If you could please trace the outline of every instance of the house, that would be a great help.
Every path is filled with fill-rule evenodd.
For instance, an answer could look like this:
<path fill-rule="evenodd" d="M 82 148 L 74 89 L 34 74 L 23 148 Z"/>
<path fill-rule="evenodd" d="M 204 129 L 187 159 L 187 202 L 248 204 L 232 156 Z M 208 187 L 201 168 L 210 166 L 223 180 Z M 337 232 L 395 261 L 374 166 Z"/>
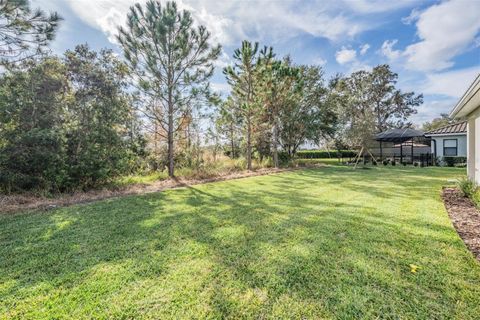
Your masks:
<path fill-rule="evenodd" d="M 425 133 L 425 136 L 432 139 L 431 146 L 431 152 L 436 158 L 451 157 L 467 157 L 467 121 L 462 121 L 457 123 L 451 124 Z"/>
<path fill-rule="evenodd" d="M 450 115 L 452 117 L 458 119 L 463 118 L 467 120 L 467 173 L 469 178 L 480 184 L 480 74 L 479 74 L 458 102 L 455 106 Z"/>

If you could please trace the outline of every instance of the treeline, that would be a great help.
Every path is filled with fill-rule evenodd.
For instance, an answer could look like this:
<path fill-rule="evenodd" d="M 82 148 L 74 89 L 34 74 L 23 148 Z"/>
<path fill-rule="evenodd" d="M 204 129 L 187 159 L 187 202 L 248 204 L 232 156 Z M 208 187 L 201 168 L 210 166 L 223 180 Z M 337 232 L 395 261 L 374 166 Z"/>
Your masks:
<path fill-rule="evenodd" d="M 252 158 L 254 149 L 260 158 L 272 156 L 275 168 L 280 165 L 278 155 L 279 149 L 287 152 L 289 156 L 293 156 L 301 144 L 308 140 L 315 141 L 333 134 L 338 121 L 338 117 L 334 107 L 329 102 L 329 93 L 324 82 L 322 69 L 318 66 L 294 65 L 289 58 L 278 59 L 270 46 L 259 49 L 259 44 L 243 41 L 242 46 L 234 52 L 235 65 L 224 69 L 224 73 L 231 88 L 231 92 L 228 98 L 221 103 L 216 122 L 219 132 L 223 132 L 231 147 L 230 154 L 235 154 L 235 148 L 244 143 L 248 169 L 252 169 Z"/>
<path fill-rule="evenodd" d="M 164 6 L 154 0 L 132 6 L 128 14 L 126 27 L 119 28 L 117 39 L 125 58 L 119 58 L 110 50 L 92 51 L 85 45 L 80 45 L 59 57 L 49 54 L 45 47 L 53 39 L 62 19 L 56 14 L 47 15 L 41 11 L 31 11 L 27 1 L 0 2 L 0 15 L 7 23 L 0 33 L 7 40 L 0 49 L 4 71 L 0 77 L 0 189 L 5 192 L 36 189 L 51 191 L 66 191 L 80 188 L 87 189 L 110 181 L 121 175 L 147 170 L 166 170 L 171 178 L 179 166 L 203 170 L 209 165 L 202 156 L 207 150 L 216 162 L 222 153 L 233 159 L 245 160 L 246 169 L 253 169 L 253 161 L 277 167 L 288 162 L 305 142 L 328 145 L 331 150 L 351 150 L 366 144 L 373 134 L 388 128 L 409 125 L 408 118 L 422 102 L 422 96 L 396 89 L 397 75 L 386 65 L 377 66 L 370 71 L 357 71 L 348 76 L 337 75 L 326 81 L 322 67 L 312 65 L 297 64 L 289 57 L 277 57 L 273 48 L 246 41 L 234 52 L 232 65 L 224 69 L 223 73 L 231 89 L 226 98 L 211 92 L 210 83 L 216 61 L 221 53 L 221 45 L 212 43 L 212 36 L 205 27 L 196 25 L 189 11 L 179 11 L 175 2 L 167 2 Z"/>
<path fill-rule="evenodd" d="M 138 129 L 138 121 L 132 108 L 132 96 L 126 92 L 128 69 L 125 64 L 115 57 L 111 51 L 105 50 L 98 53 L 90 50 L 87 45 L 80 45 L 60 58 L 47 56 L 34 60 L 25 61 L 21 66 L 0 76 L 0 186 L 6 191 L 14 191 L 26 189 L 43 189 L 57 191 L 91 187 L 135 168 L 138 157 L 143 156 L 145 142 Z"/>

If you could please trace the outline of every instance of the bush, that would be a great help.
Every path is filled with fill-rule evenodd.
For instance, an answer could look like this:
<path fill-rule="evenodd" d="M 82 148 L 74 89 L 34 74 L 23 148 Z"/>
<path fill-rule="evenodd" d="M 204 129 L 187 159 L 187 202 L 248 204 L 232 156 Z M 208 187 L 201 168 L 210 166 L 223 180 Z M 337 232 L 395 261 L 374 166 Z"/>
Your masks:
<path fill-rule="evenodd" d="M 304 150 L 296 152 L 296 157 L 300 159 L 311 159 L 332 158 L 338 157 L 343 158 L 350 158 L 355 157 L 357 153 L 356 151 L 348 150 L 342 150 L 338 151 L 338 150 L 327 152 L 329 151 L 323 150 Z"/>
<path fill-rule="evenodd" d="M 477 186 L 473 180 L 466 178 L 462 178 L 457 181 L 457 185 L 459 188 L 463 196 L 466 197 L 471 198 L 473 201 L 473 198 L 476 193 L 478 187 Z"/>
<path fill-rule="evenodd" d="M 266 157 L 259 163 L 260 167 L 265 168 L 270 168 L 274 167 L 273 159 L 270 157 Z"/>
<path fill-rule="evenodd" d="M 466 164 L 467 160 L 467 158 L 466 157 L 458 156 L 444 156 L 442 159 L 441 163 L 445 166 L 449 167 L 453 167 L 457 165 L 458 164 Z"/>
<path fill-rule="evenodd" d="M 389 164 L 389 160 L 383 160 L 382 162 L 384 166 L 387 166 Z"/>
<path fill-rule="evenodd" d="M 394 161 L 392 161 L 391 164 L 392 166 L 396 166 L 396 162 Z"/>
<path fill-rule="evenodd" d="M 245 158 L 237 158 L 239 159 L 235 159 L 234 162 L 233 168 L 237 170 L 245 170 L 247 166 L 247 163 Z"/>
<path fill-rule="evenodd" d="M 291 156 L 287 153 L 289 152 L 281 151 L 277 153 L 279 154 L 278 155 L 279 161 L 282 164 L 288 164 L 291 160 Z"/>

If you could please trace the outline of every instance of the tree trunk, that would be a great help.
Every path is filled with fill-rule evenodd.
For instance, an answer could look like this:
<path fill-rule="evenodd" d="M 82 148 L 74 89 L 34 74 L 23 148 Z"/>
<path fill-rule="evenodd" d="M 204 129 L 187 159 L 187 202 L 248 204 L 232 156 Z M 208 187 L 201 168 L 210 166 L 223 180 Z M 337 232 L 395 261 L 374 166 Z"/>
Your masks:
<path fill-rule="evenodd" d="M 235 159 L 235 153 L 234 136 L 234 130 L 232 126 L 231 131 L 231 155 L 232 159 Z"/>
<path fill-rule="evenodd" d="M 251 121 L 250 116 L 247 120 L 247 168 L 248 170 L 252 170 L 252 159 L 251 140 Z"/>
<path fill-rule="evenodd" d="M 275 120 L 273 131 L 273 159 L 275 168 L 279 168 L 278 149 L 277 147 L 278 143 L 278 128 L 277 123 Z"/>
<path fill-rule="evenodd" d="M 173 113 L 173 105 L 171 101 L 173 100 L 169 99 L 168 110 L 168 171 L 169 177 L 174 177 L 174 143 L 173 138 L 174 132 Z M 169 93 L 169 96 L 171 96 L 171 93 Z"/>

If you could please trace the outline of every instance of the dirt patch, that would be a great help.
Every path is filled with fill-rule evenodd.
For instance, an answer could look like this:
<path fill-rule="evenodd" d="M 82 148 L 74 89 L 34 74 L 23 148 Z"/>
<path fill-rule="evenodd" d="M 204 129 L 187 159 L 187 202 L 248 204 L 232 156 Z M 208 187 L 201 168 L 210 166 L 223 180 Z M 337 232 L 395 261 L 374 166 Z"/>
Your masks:
<path fill-rule="evenodd" d="M 148 184 L 133 184 L 115 190 L 111 189 L 94 190 L 86 192 L 79 192 L 72 194 L 64 194 L 49 198 L 30 195 L 0 195 L 0 214 L 11 213 L 35 210 L 51 210 L 60 207 L 83 203 L 88 203 L 105 199 L 131 195 L 137 195 L 151 193 L 175 188 L 212 182 L 236 179 L 248 177 L 265 175 L 296 170 L 300 168 L 271 169 L 260 169 L 253 171 L 246 171 L 226 174 L 208 178 L 200 179 L 185 179 L 179 178 L 163 180 Z"/>
<path fill-rule="evenodd" d="M 468 248 L 480 262 L 480 213 L 471 200 L 463 196 L 457 188 L 444 188 L 443 190 L 442 197 L 449 215 L 458 233 L 465 243 Z"/>

